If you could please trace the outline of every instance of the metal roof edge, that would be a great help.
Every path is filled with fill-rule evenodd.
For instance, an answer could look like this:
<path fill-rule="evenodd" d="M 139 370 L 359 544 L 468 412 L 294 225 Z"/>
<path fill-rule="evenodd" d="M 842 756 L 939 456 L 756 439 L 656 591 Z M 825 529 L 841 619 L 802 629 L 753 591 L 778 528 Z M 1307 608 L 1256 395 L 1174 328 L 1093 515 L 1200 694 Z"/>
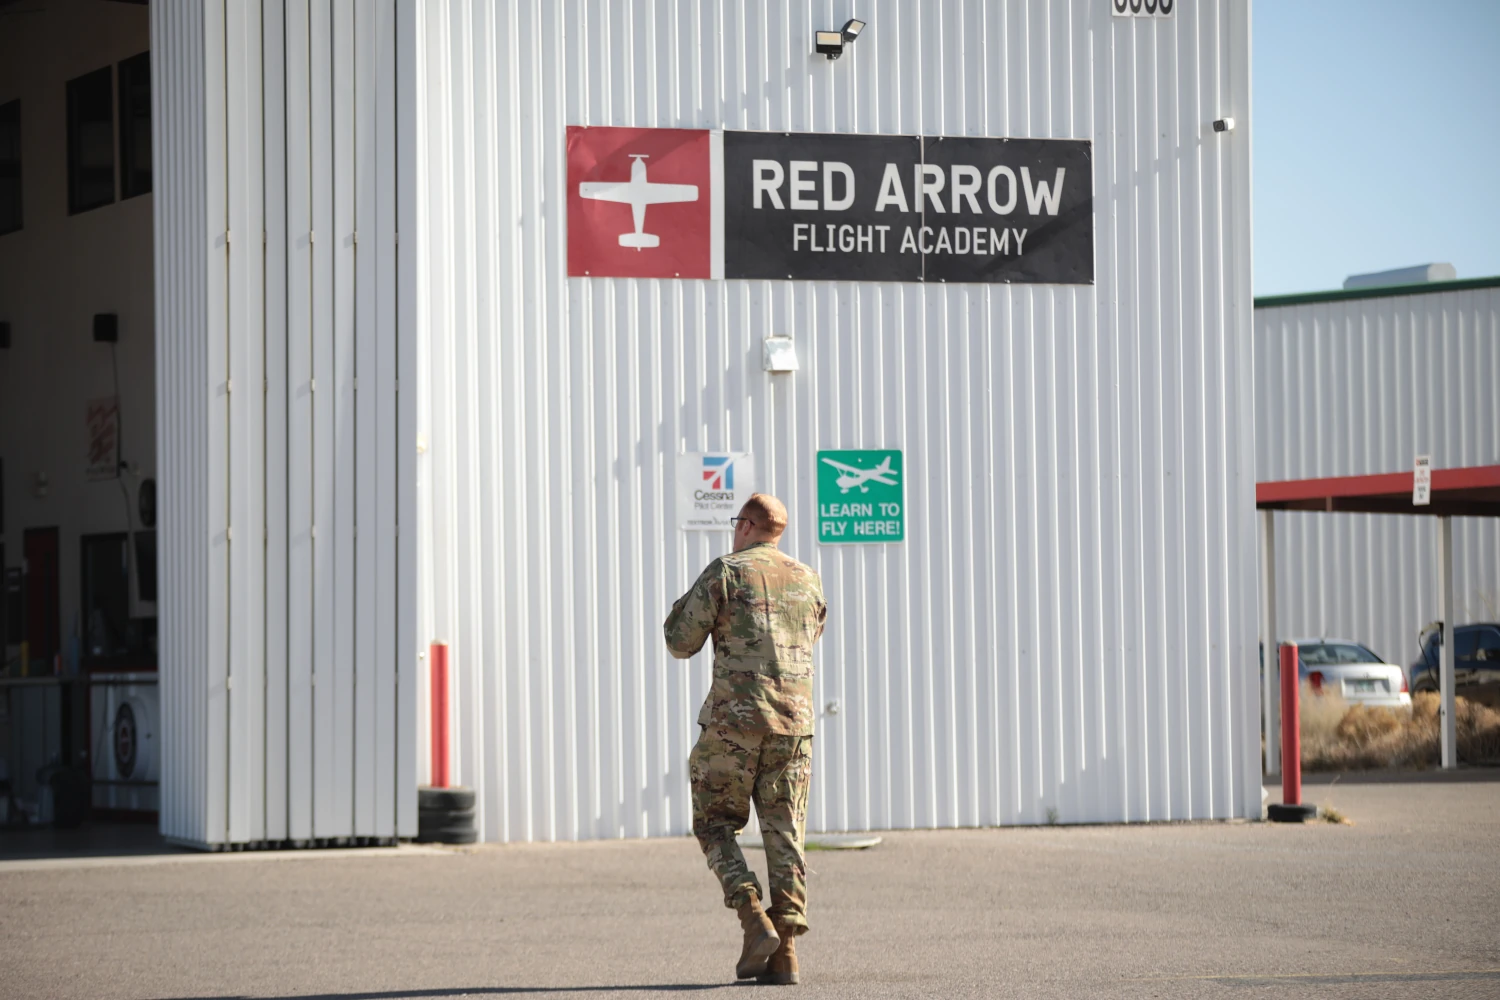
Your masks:
<path fill-rule="evenodd" d="M 1372 298 L 1395 297 L 1500 287 L 1500 276 L 1465 279 L 1442 282 L 1432 282 L 1335 290 L 1260 297 L 1253 299 L 1254 309 L 1282 307 L 1327 302 Z"/>

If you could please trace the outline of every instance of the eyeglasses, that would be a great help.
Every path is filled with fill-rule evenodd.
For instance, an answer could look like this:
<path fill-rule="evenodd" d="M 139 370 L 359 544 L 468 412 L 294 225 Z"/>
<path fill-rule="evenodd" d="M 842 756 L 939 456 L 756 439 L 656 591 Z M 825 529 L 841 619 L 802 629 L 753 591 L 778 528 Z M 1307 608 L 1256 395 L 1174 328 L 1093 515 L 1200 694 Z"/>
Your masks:
<path fill-rule="evenodd" d="M 738 526 L 738 522 L 744 522 L 752 526 L 754 525 L 754 521 L 747 517 L 733 517 L 729 519 L 736 531 Z"/>

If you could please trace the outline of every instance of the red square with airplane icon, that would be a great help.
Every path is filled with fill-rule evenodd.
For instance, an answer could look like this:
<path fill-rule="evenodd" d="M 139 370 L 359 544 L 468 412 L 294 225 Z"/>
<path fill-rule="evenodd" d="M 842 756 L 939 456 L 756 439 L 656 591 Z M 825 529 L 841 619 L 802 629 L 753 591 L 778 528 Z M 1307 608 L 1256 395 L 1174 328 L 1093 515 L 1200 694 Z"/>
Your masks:
<path fill-rule="evenodd" d="M 567 132 L 568 275 L 600 277 L 711 278 L 712 265 L 711 133 L 703 130 L 569 126 Z"/>

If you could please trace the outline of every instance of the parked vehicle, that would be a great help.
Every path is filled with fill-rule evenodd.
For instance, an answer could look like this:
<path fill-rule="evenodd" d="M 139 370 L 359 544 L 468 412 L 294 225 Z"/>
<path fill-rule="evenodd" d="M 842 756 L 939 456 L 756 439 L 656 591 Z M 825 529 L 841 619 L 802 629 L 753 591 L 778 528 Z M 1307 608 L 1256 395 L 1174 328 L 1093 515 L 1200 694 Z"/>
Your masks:
<path fill-rule="evenodd" d="M 1403 669 L 1398 665 L 1387 663 L 1366 647 L 1350 640 L 1323 638 L 1292 639 L 1298 647 L 1300 680 L 1314 692 L 1336 694 L 1353 703 L 1389 708 L 1410 707 L 1411 698 Z"/>
<path fill-rule="evenodd" d="M 1454 627 L 1454 695 L 1500 709 L 1500 623 L 1473 623 Z M 1440 623 L 1433 623 L 1419 634 L 1420 658 L 1410 666 L 1410 680 L 1412 691 L 1440 692 Z"/>

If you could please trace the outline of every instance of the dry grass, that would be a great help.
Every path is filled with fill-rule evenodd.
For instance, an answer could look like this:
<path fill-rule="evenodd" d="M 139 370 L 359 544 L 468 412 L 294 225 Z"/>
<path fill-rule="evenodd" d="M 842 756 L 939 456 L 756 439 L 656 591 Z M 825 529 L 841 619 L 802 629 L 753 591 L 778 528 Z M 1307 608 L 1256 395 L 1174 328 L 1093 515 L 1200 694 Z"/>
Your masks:
<path fill-rule="evenodd" d="M 1304 687 L 1301 704 L 1302 763 L 1305 771 L 1328 771 L 1432 767 L 1440 763 L 1440 738 L 1438 720 L 1439 697 L 1430 693 L 1414 694 L 1412 711 L 1351 706 L 1335 695 L 1316 695 Z M 1500 763 L 1500 712 L 1459 697 L 1455 714 L 1459 759 L 1466 763 Z"/>
<path fill-rule="evenodd" d="M 1321 808 L 1321 815 L 1325 822 L 1342 825 L 1354 826 L 1354 821 L 1341 812 L 1342 811 L 1332 805 L 1323 805 Z"/>

